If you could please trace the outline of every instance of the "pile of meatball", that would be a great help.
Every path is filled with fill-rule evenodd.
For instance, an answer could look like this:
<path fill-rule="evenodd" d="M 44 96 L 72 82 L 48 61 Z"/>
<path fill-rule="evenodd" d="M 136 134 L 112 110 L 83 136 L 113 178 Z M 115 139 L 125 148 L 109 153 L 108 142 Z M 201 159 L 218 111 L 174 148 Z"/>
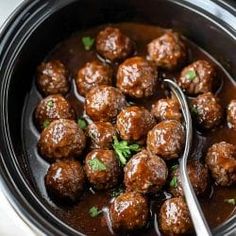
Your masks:
<path fill-rule="evenodd" d="M 183 37 L 175 32 L 168 30 L 148 44 L 146 57 L 134 56 L 136 52 L 135 43 L 117 28 L 107 27 L 97 34 L 96 45 L 97 59 L 86 63 L 83 68 L 79 68 L 74 78 L 78 94 L 85 97 L 84 111 L 90 122 L 87 127 L 80 127 L 77 122 L 76 114 L 66 97 L 71 88 L 70 73 L 60 60 L 44 61 L 37 69 L 36 83 L 39 90 L 44 97 L 37 106 L 34 113 L 36 125 L 41 132 L 40 138 L 38 142 L 38 150 L 41 156 L 51 164 L 45 177 L 45 183 L 48 193 L 55 199 L 65 202 L 77 202 L 87 185 L 99 191 L 111 189 L 123 183 L 124 187 L 124 192 L 113 198 L 109 204 L 109 217 L 114 231 L 130 231 L 139 229 L 145 226 L 150 218 L 149 201 L 150 196 L 154 196 L 165 188 L 173 196 L 163 202 L 158 213 L 158 223 L 161 231 L 166 234 L 181 234 L 189 232 L 192 226 L 188 208 L 185 202 L 178 165 L 170 167 L 169 163 L 180 158 L 184 147 L 185 133 L 182 116 L 179 104 L 174 96 L 163 98 L 154 102 L 150 110 L 134 103 L 129 103 L 129 98 L 138 100 L 151 97 L 158 92 L 157 85 L 163 82 L 158 77 L 158 71 L 163 70 L 169 71 L 180 70 L 180 75 L 175 80 L 187 96 L 191 96 L 190 106 L 196 126 L 201 130 L 207 130 L 214 129 L 223 122 L 224 112 L 219 100 L 213 92 L 216 75 L 216 70 L 212 64 L 204 60 L 198 60 L 186 66 L 186 62 L 188 57 L 187 50 Z M 217 185 L 228 186 L 236 184 L 236 146 L 223 141 L 210 147 L 202 163 L 198 160 L 190 160 L 187 167 L 190 179 L 196 193 L 199 197 L 206 191 L 209 181 L 209 172 Z M 113 147 L 114 137 L 131 144 L 136 143 L 140 144 L 141 149 L 130 158 L 123 167 Z M 236 100 L 232 100 L 227 107 L 227 121 L 229 129 L 236 129 Z M 119 66 L 115 76 L 112 69 L 113 65 Z"/>

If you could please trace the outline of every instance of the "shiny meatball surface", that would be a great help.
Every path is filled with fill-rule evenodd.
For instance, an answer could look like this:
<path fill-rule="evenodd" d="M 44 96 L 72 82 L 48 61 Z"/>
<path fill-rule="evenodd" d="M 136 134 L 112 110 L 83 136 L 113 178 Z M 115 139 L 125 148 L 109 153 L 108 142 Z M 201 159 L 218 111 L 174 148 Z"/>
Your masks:
<path fill-rule="evenodd" d="M 50 95 L 40 101 L 36 108 L 35 113 L 35 119 L 36 123 L 40 130 L 42 130 L 48 126 L 52 121 L 59 119 L 68 119 L 75 120 L 75 113 L 73 109 L 67 100 L 61 95 Z"/>
<path fill-rule="evenodd" d="M 45 184 L 48 191 L 53 197 L 59 200 L 72 201 L 73 201 L 77 200 L 80 195 L 82 194 L 84 186 L 85 180 L 85 175 L 82 167 L 78 161 L 68 160 L 64 160 L 53 163 L 52 165 L 51 165 L 45 177 Z"/>
<path fill-rule="evenodd" d="M 195 160 L 191 160 L 187 165 L 187 172 L 196 195 L 200 195 L 204 193 L 207 187 L 208 183 L 208 170 L 207 166 L 203 165 L 199 161 Z M 181 182 L 179 166 L 174 166 L 172 169 L 170 187 L 170 191 L 175 197 L 180 196 L 184 196 L 184 195 Z"/>
<path fill-rule="evenodd" d="M 107 189 L 113 187 L 118 183 L 120 174 L 120 168 L 119 163 L 116 157 L 114 152 L 111 150 L 99 149 L 97 149 L 92 151 L 86 156 L 85 163 L 85 169 L 86 175 L 90 183 L 97 189 Z"/>
<path fill-rule="evenodd" d="M 194 99 L 193 98 L 192 105 L 192 113 L 194 117 L 196 122 L 200 125 L 200 127 L 207 129 L 210 129 L 220 124 L 223 114 L 223 110 L 219 102 L 219 99 L 211 93 L 209 92 L 200 95 Z"/>
<path fill-rule="evenodd" d="M 153 61 L 157 66 L 162 68 L 165 69 L 171 70 L 175 69 L 181 65 L 185 61 L 187 52 L 186 53 L 186 48 L 179 34 L 171 31 L 168 31 L 160 37 L 156 39 L 149 43 L 147 47 L 149 60 Z"/>
<path fill-rule="evenodd" d="M 183 198 L 181 197 L 177 197 L 179 198 L 172 198 L 165 201 L 161 207 L 159 217 L 159 224 L 161 231 L 165 234 L 169 235 L 182 234 L 186 233 L 191 229 L 192 225 L 192 224 L 188 208 Z"/>
<path fill-rule="evenodd" d="M 111 27 L 106 27 L 104 30 L 100 31 L 96 39 L 96 49 L 99 54 L 106 59 L 110 61 L 118 61 L 122 60 L 126 58 L 132 54 L 134 50 L 134 46 L 132 41 L 117 28 Z"/>
<path fill-rule="evenodd" d="M 69 91 L 70 87 L 70 84 L 68 78 L 68 73 L 65 67 L 61 62 L 57 60 L 53 60 L 46 63 L 42 63 L 37 69 L 37 72 L 36 81 L 39 89 L 42 93 L 44 96 L 55 94 L 65 94 Z"/>
<path fill-rule="evenodd" d="M 134 192 L 128 192 L 120 194 L 116 199 L 115 197 L 114 201 L 111 204 L 109 211 L 113 230 L 129 230 L 127 231 L 138 229 L 144 227 L 147 223 L 149 214 L 149 210 L 147 200 L 141 194 Z"/>
<path fill-rule="evenodd" d="M 156 86 L 157 74 L 157 70 L 145 59 L 141 57 L 133 57 L 126 60 L 119 66 L 117 74 L 117 87 L 125 94 L 130 96 L 131 97 L 137 98 L 148 97 L 154 94 Z"/>
<path fill-rule="evenodd" d="M 107 86 L 101 85 L 90 90 L 86 95 L 85 106 L 85 110 L 86 112 L 90 117 L 93 121 L 113 121 L 121 110 L 127 105 L 125 97 L 119 89 L 109 86 Z"/>
<path fill-rule="evenodd" d="M 94 122 L 89 125 L 87 129 L 87 134 L 90 139 L 91 143 L 90 148 L 95 149 L 97 148 L 108 149 L 112 147 L 113 139 L 114 136 L 116 136 L 116 132 L 117 134 L 115 127 L 109 122 Z"/>
<path fill-rule="evenodd" d="M 71 120 L 64 119 L 60 119 L 54 121 L 46 128 L 42 131 L 38 144 L 38 148 L 41 155 L 51 162 L 55 161 L 57 159 L 78 157 L 84 149 L 86 140 L 85 141 L 85 136 L 82 130 L 76 122 Z"/>
<path fill-rule="evenodd" d="M 152 129 L 155 124 L 155 122 L 154 118 L 149 111 L 142 107 L 135 106 L 131 106 L 122 110 L 117 117 L 117 119 L 116 126 L 121 138 L 128 141 L 135 141 L 140 140 L 145 138 L 149 130 Z"/>
<path fill-rule="evenodd" d="M 142 150 L 142 151 L 138 153 L 131 158 L 127 164 L 124 169 L 124 180 L 127 191 L 132 191 L 142 193 L 154 193 L 160 190 L 165 183 L 168 173 L 167 167 L 164 161 L 159 157 L 151 153 L 146 150 Z"/>
<path fill-rule="evenodd" d="M 182 117 L 182 115 L 179 103 L 176 99 L 172 99 L 168 98 L 169 99 L 161 99 L 152 105 L 152 109 L 151 112 L 158 121 L 170 120 L 174 120 L 181 121 Z"/>
<path fill-rule="evenodd" d="M 97 61 L 93 61 L 91 62 L 87 62 L 85 66 L 78 71 L 76 78 L 76 84 L 78 92 L 82 95 L 85 96 L 86 94 L 90 89 L 99 85 L 111 85 L 112 83 L 112 71 L 110 67 L 101 63 Z"/>
<path fill-rule="evenodd" d="M 205 161 L 215 181 L 218 185 L 225 186 L 230 186 L 236 183 L 236 146 L 232 144 L 222 141 L 224 142 L 217 143 L 211 146 L 208 150 Z"/>
<path fill-rule="evenodd" d="M 178 158 L 179 155 L 182 150 L 184 143 L 185 138 L 185 134 L 184 129 L 180 122 L 174 120 L 170 120 L 168 121 L 163 121 L 156 125 L 153 129 L 148 132 L 147 141 L 147 148 L 153 153 L 160 156 L 161 157 L 165 160 L 173 159 Z"/>
<path fill-rule="evenodd" d="M 236 130 L 236 100 L 230 100 L 232 101 L 228 104 L 227 109 L 227 119 L 228 127 L 232 129 Z"/>

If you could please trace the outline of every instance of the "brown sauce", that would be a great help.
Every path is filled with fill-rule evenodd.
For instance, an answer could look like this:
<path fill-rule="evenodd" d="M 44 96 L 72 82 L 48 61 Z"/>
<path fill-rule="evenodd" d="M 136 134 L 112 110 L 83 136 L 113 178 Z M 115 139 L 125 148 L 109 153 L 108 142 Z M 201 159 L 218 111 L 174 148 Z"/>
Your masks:
<path fill-rule="evenodd" d="M 35 138 L 29 144 L 32 148 L 28 149 L 29 155 L 29 163 L 32 175 L 37 189 L 44 196 L 46 204 L 50 205 L 55 215 L 64 222 L 82 233 L 89 235 L 100 235 L 104 236 L 112 234 L 107 225 L 106 219 L 102 215 L 92 219 L 88 212 L 91 207 L 96 206 L 96 207 L 106 209 L 111 199 L 111 190 L 106 192 L 102 191 L 95 193 L 88 188 L 80 200 L 72 206 L 59 206 L 52 202 L 47 195 L 44 184 L 44 176 L 49 165 L 37 154 L 36 145 L 39 136 L 38 132 L 34 126 L 30 124 L 28 133 Z M 97 34 L 104 26 L 100 26 L 88 30 L 79 32 L 75 34 L 68 39 L 56 46 L 51 53 L 47 56 L 46 60 L 55 59 L 61 60 L 70 71 L 72 82 L 74 73 L 87 62 L 96 59 L 97 57 L 94 47 L 91 51 L 85 51 L 80 39 L 85 36 L 89 36 L 95 38 Z M 208 222 L 211 227 L 217 226 L 234 214 L 234 206 L 224 202 L 224 199 L 232 198 L 236 198 L 236 187 L 227 188 L 219 187 L 212 184 L 205 196 L 200 198 L 200 202 Z M 222 106 L 225 107 L 231 99 L 236 98 L 236 84 L 228 76 L 222 67 L 204 51 L 194 44 L 186 40 L 189 50 L 189 57 L 187 65 L 197 59 L 205 59 L 216 65 L 217 71 L 217 77 L 220 82 L 216 92 L 220 99 Z M 204 133 L 195 132 L 192 151 L 191 158 L 203 159 L 207 149 L 211 145 L 216 142 L 226 141 L 236 145 L 235 131 L 229 130 L 224 119 L 221 126 Z M 146 56 L 146 47 L 147 43 L 161 35 L 164 30 L 155 26 L 132 23 L 122 23 L 114 25 L 136 42 L 137 48 L 137 55 Z M 158 211 L 161 202 L 171 196 L 167 193 L 160 193 L 151 198 L 151 206 L 152 216 L 149 223 L 146 228 L 138 232 L 135 232 L 128 235 L 157 235 L 157 227 L 154 223 L 154 219 Z M 68 97 L 76 111 L 78 116 L 83 115 L 83 98 L 79 96 L 76 89 L 73 81 L 71 91 Z M 142 101 L 137 103 L 149 108 L 152 103 L 158 99 L 164 97 L 169 93 L 160 85 L 155 95 L 150 99 L 142 99 Z M 27 103 L 31 114 L 32 114 L 36 104 L 41 98 L 34 84 Z M 159 78 L 175 78 L 179 73 L 171 73 L 159 72 Z M 25 123 L 30 119 L 24 117 Z M 34 98 L 33 102 L 29 101 Z"/>

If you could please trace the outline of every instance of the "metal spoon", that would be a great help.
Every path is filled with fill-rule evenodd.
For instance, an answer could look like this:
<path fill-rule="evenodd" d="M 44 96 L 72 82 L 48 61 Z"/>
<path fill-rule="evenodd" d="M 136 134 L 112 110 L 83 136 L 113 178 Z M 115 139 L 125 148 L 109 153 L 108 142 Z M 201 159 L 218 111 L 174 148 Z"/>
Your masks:
<path fill-rule="evenodd" d="M 190 212 L 191 217 L 195 230 L 196 234 L 199 236 L 208 236 L 212 235 L 212 234 L 203 213 L 199 203 L 192 186 L 187 173 L 187 159 L 189 155 L 190 150 L 192 141 L 192 121 L 190 113 L 187 102 L 185 96 L 182 91 L 176 83 L 168 79 L 163 80 L 170 88 L 178 100 L 181 106 L 182 112 L 184 117 L 186 134 L 185 141 L 185 147 L 184 151 L 183 156 L 180 160 L 180 175 L 182 186 L 187 204 Z"/>

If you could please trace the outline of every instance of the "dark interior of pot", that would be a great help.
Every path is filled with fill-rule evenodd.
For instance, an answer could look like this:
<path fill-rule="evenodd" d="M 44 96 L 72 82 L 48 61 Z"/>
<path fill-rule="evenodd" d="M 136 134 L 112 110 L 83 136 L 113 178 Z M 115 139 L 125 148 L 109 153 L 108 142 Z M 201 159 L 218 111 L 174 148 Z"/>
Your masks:
<path fill-rule="evenodd" d="M 232 77 L 236 79 L 236 54 L 232 53 L 235 49 L 235 36 L 225 23 L 217 24 L 221 21 L 215 16 L 197 6 L 186 2 L 182 5 L 175 1 L 142 0 L 116 1 L 103 0 L 97 1 L 93 0 L 85 1 L 42 1 L 33 3 L 25 8 L 18 17 L 20 20 L 9 28 L 9 33 L 3 41 L 4 57 L 1 65 L 5 81 L 1 81 L 1 94 L 3 98 L 1 102 L 1 134 L 1 147 L 4 165 L 3 176 L 10 187 L 13 179 L 15 184 L 10 191 L 14 200 L 23 210 L 25 215 L 35 224 L 49 234 L 66 234 L 86 233 L 78 220 L 77 232 L 63 223 L 63 215 L 58 207 L 50 200 L 44 187 L 44 177 L 48 164 L 38 154 L 34 147 L 39 135 L 34 127 L 33 119 L 27 107 L 35 107 L 41 95 L 31 89 L 34 83 L 35 69 L 56 45 L 76 32 L 84 31 L 89 28 L 108 23 L 131 22 L 143 23 L 168 28 L 173 28 L 204 49 L 221 64 Z M 233 217 L 216 229 L 215 233 L 230 232 L 235 228 L 235 221 Z M 90 235 L 105 235 L 104 232 L 90 232 Z M 34 139 L 29 135 L 35 131 Z"/>

